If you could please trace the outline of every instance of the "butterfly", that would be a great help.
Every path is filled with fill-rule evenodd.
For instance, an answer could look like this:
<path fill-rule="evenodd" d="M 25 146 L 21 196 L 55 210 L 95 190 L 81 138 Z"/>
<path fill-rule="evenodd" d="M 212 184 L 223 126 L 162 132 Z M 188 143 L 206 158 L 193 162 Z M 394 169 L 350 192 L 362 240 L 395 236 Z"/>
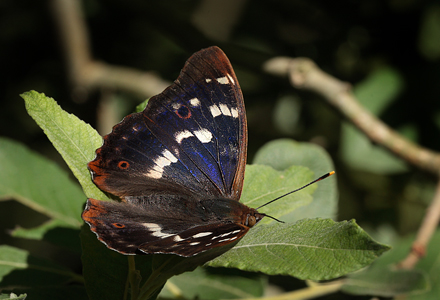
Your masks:
<path fill-rule="evenodd" d="M 229 60 L 220 48 L 214 46 L 195 53 L 187 61 L 176 81 L 160 94 L 151 98 L 143 112 L 135 113 L 124 118 L 122 122 L 114 126 L 112 132 L 104 137 L 104 143 L 96 152 L 96 158 L 88 164 L 94 184 L 104 191 L 119 197 L 121 201 L 103 201 L 88 198 L 82 217 L 101 242 L 111 249 L 123 254 L 147 254 L 164 253 L 190 257 L 214 248 L 230 244 L 239 240 L 266 215 L 239 202 L 243 186 L 247 152 L 247 124 L 243 96 L 237 79 Z"/>

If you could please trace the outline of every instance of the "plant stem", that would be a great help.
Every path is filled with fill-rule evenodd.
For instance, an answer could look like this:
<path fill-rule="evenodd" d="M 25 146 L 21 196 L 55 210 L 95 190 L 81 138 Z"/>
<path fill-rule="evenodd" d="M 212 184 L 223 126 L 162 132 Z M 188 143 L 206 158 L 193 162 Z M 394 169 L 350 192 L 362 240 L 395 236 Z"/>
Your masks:
<path fill-rule="evenodd" d="M 296 290 L 292 292 L 285 293 L 274 296 L 261 298 L 256 298 L 240 299 L 243 300 L 258 300 L 256 299 L 263 300 L 301 300 L 312 299 L 326 295 L 336 292 L 340 289 L 343 284 L 343 280 L 337 280 L 339 281 L 334 281 L 330 283 L 322 284 L 316 284 L 302 289 Z"/>
<path fill-rule="evenodd" d="M 168 278 L 166 278 L 159 280 L 158 279 L 162 273 L 161 274 L 161 270 L 172 260 L 172 257 L 171 257 L 163 263 L 160 267 L 153 271 L 149 278 L 148 279 L 143 285 L 141 288 L 139 297 L 136 299 L 141 300 L 146 300 L 153 295 L 156 290 L 162 286 L 166 282 Z"/>

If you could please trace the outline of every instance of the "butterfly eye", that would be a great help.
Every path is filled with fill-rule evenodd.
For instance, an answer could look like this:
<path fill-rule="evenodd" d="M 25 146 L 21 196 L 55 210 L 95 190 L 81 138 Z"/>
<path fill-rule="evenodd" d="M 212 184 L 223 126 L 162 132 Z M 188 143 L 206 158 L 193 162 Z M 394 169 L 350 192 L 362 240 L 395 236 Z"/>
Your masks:
<path fill-rule="evenodd" d="M 252 227 L 256 224 L 256 220 L 255 216 L 251 215 L 248 217 L 247 223 L 249 224 L 246 224 L 250 227 Z"/>
<path fill-rule="evenodd" d="M 112 223 L 112 226 L 116 228 L 123 228 L 126 226 L 124 224 L 118 223 Z"/>
<path fill-rule="evenodd" d="M 124 170 L 128 169 L 130 165 L 127 161 L 120 161 L 118 164 L 118 168 Z"/>

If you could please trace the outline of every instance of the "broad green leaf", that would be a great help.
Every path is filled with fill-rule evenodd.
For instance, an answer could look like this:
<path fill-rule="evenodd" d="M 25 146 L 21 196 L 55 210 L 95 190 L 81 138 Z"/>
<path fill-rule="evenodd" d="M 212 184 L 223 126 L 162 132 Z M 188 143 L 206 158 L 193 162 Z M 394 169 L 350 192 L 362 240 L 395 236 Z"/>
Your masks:
<path fill-rule="evenodd" d="M 72 280 L 81 282 L 82 278 L 69 270 L 54 263 L 46 260 L 31 256 L 28 252 L 14 247 L 4 245 L 0 247 L 0 289 L 12 286 L 29 287 L 37 287 L 61 284 Z"/>
<path fill-rule="evenodd" d="M 274 223 L 267 225 L 258 225 L 251 229 L 252 234 L 248 234 L 233 248 L 223 255 L 208 263 L 209 266 L 238 268 L 246 271 L 261 272 L 271 275 L 283 274 L 293 276 L 301 279 L 326 280 L 342 276 L 360 269 L 368 265 L 389 248 L 374 241 L 353 221 L 335 222 L 329 219 L 306 219 L 293 224 L 284 224 Z"/>
<path fill-rule="evenodd" d="M 27 110 L 29 114 L 43 130 L 51 142 L 63 158 L 73 173 L 80 183 L 87 197 L 90 197 L 102 200 L 109 198 L 90 181 L 90 174 L 87 168 L 87 163 L 95 158 L 95 150 L 102 145 L 102 138 L 92 127 L 79 119 L 75 116 L 66 112 L 52 99 L 34 91 L 30 91 L 21 95 L 25 101 Z"/>
<path fill-rule="evenodd" d="M 293 166 L 283 171 L 278 171 L 268 166 L 260 165 L 247 165 L 246 169 L 244 185 L 242 195 L 240 201 L 250 207 L 256 208 L 311 181 L 312 177 L 312 173 L 307 168 L 299 166 Z M 311 195 L 318 187 L 313 185 L 309 187 L 278 200 L 261 209 L 260 211 L 276 218 L 282 218 L 282 220 L 287 222 L 296 220 L 286 217 L 289 213 L 302 206 L 309 204 L 313 200 Z M 275 221 L 269 218 L 265 218 L 261 223 L 267 223 Z"/>
<path fill-rule="evenodd" d="M 357 295 L 370 295 L 386 297 L 391 297 L 406 294 L 420 294 L 428 291 L 430 288 L 429 282 L 425 273 L 418 270 L 397 270 L 390 266 L 387 268 L 372 267 L 358 273 L 351 274 L 346 280 L 341 290 L 344 292 Z"/>
<path fill-rule="evenodd" d="M 390 174 L 402 172 L 407 170 L 407 166 L 402 160 L 381 147 L 374 145 L 367 137 L 351 124 L 344 123 L 342 127 L 341 142 L 341 158 L 349 165 L 357 169 L 382 174 Z M 383 68 L 374 72 L 366 79 L 355 86 L 354 93 L 361 104 L 373 114 L 377 116 L 393 101 L 403 89 L 403 79 L 398 72 L 390 68 Z"/>
<path fill-rule="evenodd" d="M 9 139 L 0 138 L 0 198 L 5 199 L 12 198 L 33 209 L 39 212 L 55 219 L 61 220 L 71 226 L 79 227 L 82 222 L 80 217 L 82 208 L 85 198 L 80 188 L 68 177 L 67 173 L 53 162 L 42 156 L 36 153 L 31 151 L 24 146 Z"/>
<path fill-rule="evenodd" d="M 284 170 L 294 165 L 300 165 L 309 168 L 314 174 L 309 180 L 314 179 L 335 169 L 328 153 L 323 149 L 316 145 L 308 143 L 300 143 L 290 139 L 279 139 L 266 143 L 256 154 L 253 163 L 258 164 L 268 165 L 277 170 Z M 313 195 L 313 200 L 297 209 L 289 215 L 289 220 L 295 220 L 318 217 L 325 218 L 334 218 L 336 214 L 338 198 L 336 182 L 337 174 L 316 184 L 317 188 Z M 295 182 L 297 188 L 307 182 Z"/>
<path fill-rule="evenodd" d="M 159 297 L 166 298 L 174 298 L 197 299 L 195 298 L 210 300 L 221 299 L 254 298 L 261 297 L 264 290 L 265 280 L 260 276 L 256 274 L 247 275 L 240 273 L 235 270 L 222 269 L 221 272 L 215 272 L 215 269 L 198 268 L 192 272 L 173 277 L 168 280 Z"/>

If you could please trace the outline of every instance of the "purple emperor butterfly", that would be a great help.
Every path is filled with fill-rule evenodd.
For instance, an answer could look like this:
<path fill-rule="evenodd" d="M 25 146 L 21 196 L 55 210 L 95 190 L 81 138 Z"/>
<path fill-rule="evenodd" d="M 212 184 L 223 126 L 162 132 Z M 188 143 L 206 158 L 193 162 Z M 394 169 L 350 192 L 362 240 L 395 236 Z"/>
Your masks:
<path fill-rule="evenodd" d="M 88 199 L 82 217 L 101 242 L 105 243 L 107 247 L 123 254 L 152 254 L 156 253 L 175 254 L 187 257 L 221 246 L 236 242 L 266 215 L 239 202 L 243 186 L 247 148 L 247 128 L 245 108 L 242 93 L 233 69 L 226 55 L 217 47 L 211 47 L 197 52 L 189 58 L 176 81 L 160 94 L 151 98 L 143 112 L 131 114 L 113 128 L 112 132 L 104 137 L 104 145 L 96 151 L 96 158 L 88 164 L 94 183 L 102 190 L 122 198 L 120 202 Z"/>

